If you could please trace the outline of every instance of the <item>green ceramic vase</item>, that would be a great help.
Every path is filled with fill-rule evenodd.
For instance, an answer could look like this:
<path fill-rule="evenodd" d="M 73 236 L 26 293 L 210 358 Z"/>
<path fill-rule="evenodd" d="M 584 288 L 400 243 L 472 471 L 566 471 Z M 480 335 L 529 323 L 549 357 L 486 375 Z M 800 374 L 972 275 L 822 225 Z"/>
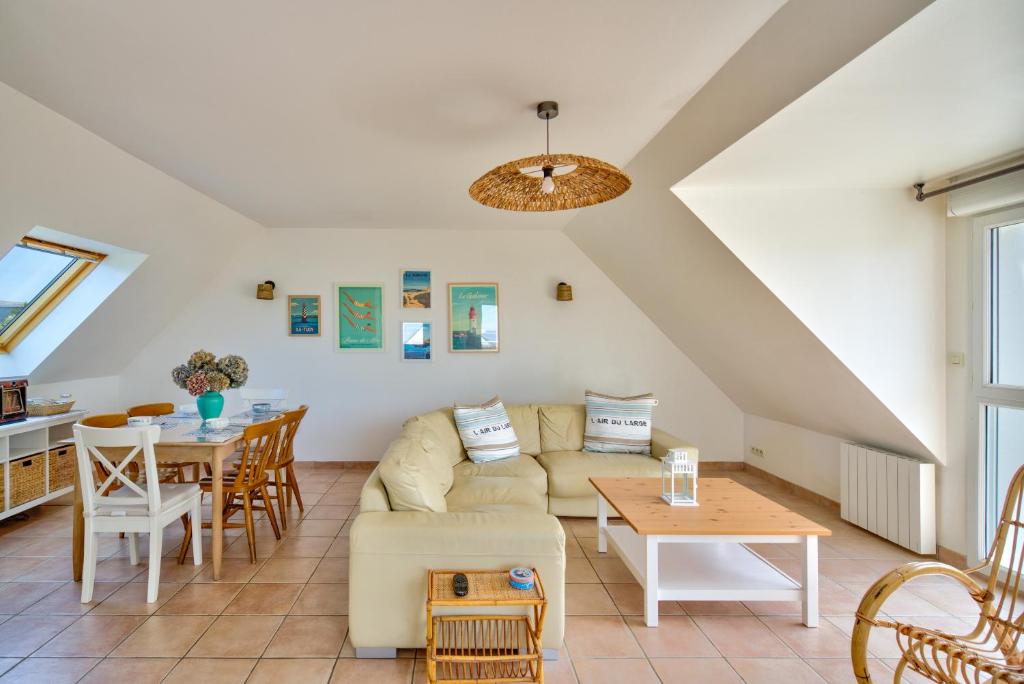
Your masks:
<path fill-rule="evenodd" d="M 199 415 L 204 420 L 220 417 L 224 404 L 224 398 L 222 394 L 218 392 L 208 391 L 196 397 L 196 403 Z"/>

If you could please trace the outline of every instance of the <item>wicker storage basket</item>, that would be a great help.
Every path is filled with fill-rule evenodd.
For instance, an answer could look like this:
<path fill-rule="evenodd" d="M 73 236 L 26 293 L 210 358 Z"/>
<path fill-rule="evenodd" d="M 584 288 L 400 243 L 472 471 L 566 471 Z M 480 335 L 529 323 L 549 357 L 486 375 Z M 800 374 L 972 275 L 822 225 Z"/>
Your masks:
<path fill-rule="evenodd" d="M 10 469 L 10 504 L 12 508 L 33 500 L 43 497 L 46 493 L 45 488 L 46 463 L 45 452 L 11 461 L 9 465 Z"/>
<path fill-rule="evenodd" d="M 29 417 L 37 417 L 57 415 L 70 412 L 76 401 L 72 400 L 64 402 L 53 402 L 47 401 L 43 402 L 37 401 L 30 401 L 26 404 Z"/>
<path fill-rule="evenodd" d="M 5 494 L 5 479 L 3 470 L 4 466 L 3 464 L 0 464 L 0 511 L 6 510 L 4 492 Z"/>
<path fill-rule="evenodd" d="M 70 445 L 50 450 L 48 455 L 49 489 L 50 493 L 74 484 L 74 471 L 76 464 L 75 447 Z"/>

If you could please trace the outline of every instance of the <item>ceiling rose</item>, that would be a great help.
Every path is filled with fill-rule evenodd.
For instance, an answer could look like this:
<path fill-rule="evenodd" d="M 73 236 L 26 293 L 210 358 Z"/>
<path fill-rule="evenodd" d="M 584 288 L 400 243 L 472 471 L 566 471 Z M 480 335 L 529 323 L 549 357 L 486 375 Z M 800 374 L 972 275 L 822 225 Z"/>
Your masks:
<path fill-rule="evenodd" d="M 625 173 L 613 165 L 595 158 L 571 154 L 550 154 L 549 121 L 558 116 L 558 103 L 548 100 L 537 105 L 537 116 L 545 121 L 547 132 L 546 154 L 519 159 L 502 164 L 477 179 L 469 188 L 471 198 L 486 206 L 513 211 L 554 211 L 586 207 L 613 199 L 626 192 L 631 187 L 631 180 Z"/>

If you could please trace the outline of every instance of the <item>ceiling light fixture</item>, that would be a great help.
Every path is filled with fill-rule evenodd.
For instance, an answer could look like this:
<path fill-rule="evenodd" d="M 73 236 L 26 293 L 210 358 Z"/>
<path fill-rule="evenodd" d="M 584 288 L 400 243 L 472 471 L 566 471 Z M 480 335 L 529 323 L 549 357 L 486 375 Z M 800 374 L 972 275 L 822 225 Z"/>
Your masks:
<path fill-rule="evenodd" d="M 514 211 L 554 211 L 587 207 L 616 198 L 626 192 L 631 187 L 631 180 L 625 173 L 609 163 L 593 158 L 579 155 L 550 153 L 550 120 L 558 116 L 559 110 L 557 102 L 547 101 L 537 104 L 537 116 L 546 122 L 546 154 L 511 161 L 496 167 L 476 180 L 469 188 L 469 196 L 485 206 Z"/>

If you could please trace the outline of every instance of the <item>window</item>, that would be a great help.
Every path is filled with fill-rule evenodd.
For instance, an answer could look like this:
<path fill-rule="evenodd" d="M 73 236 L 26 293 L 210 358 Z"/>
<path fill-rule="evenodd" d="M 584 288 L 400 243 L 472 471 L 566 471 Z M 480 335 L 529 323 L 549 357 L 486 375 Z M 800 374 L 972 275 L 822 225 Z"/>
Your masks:
<path fill-rule="evenodd" d="M 26 236 L 0 259 L 0 353 L 10 352 L 63 298 L 69 294 L 102 259 L 104 255 L 31 238 Z"/>
<path fill-rule="evenodd" d="M 1024 462 L 1024 212 L 1017 211 L 976 222 L 977 238 L 976 248 L 978 269 L 975 302 L 976 347 L 980 352 L 975 374 L 975 396 L 977 400 L 982 501 L 979 521 L 982 531 L 979 555 L 989 546 L 995 533 L 1002 503 L 1013 475 Z"/>

